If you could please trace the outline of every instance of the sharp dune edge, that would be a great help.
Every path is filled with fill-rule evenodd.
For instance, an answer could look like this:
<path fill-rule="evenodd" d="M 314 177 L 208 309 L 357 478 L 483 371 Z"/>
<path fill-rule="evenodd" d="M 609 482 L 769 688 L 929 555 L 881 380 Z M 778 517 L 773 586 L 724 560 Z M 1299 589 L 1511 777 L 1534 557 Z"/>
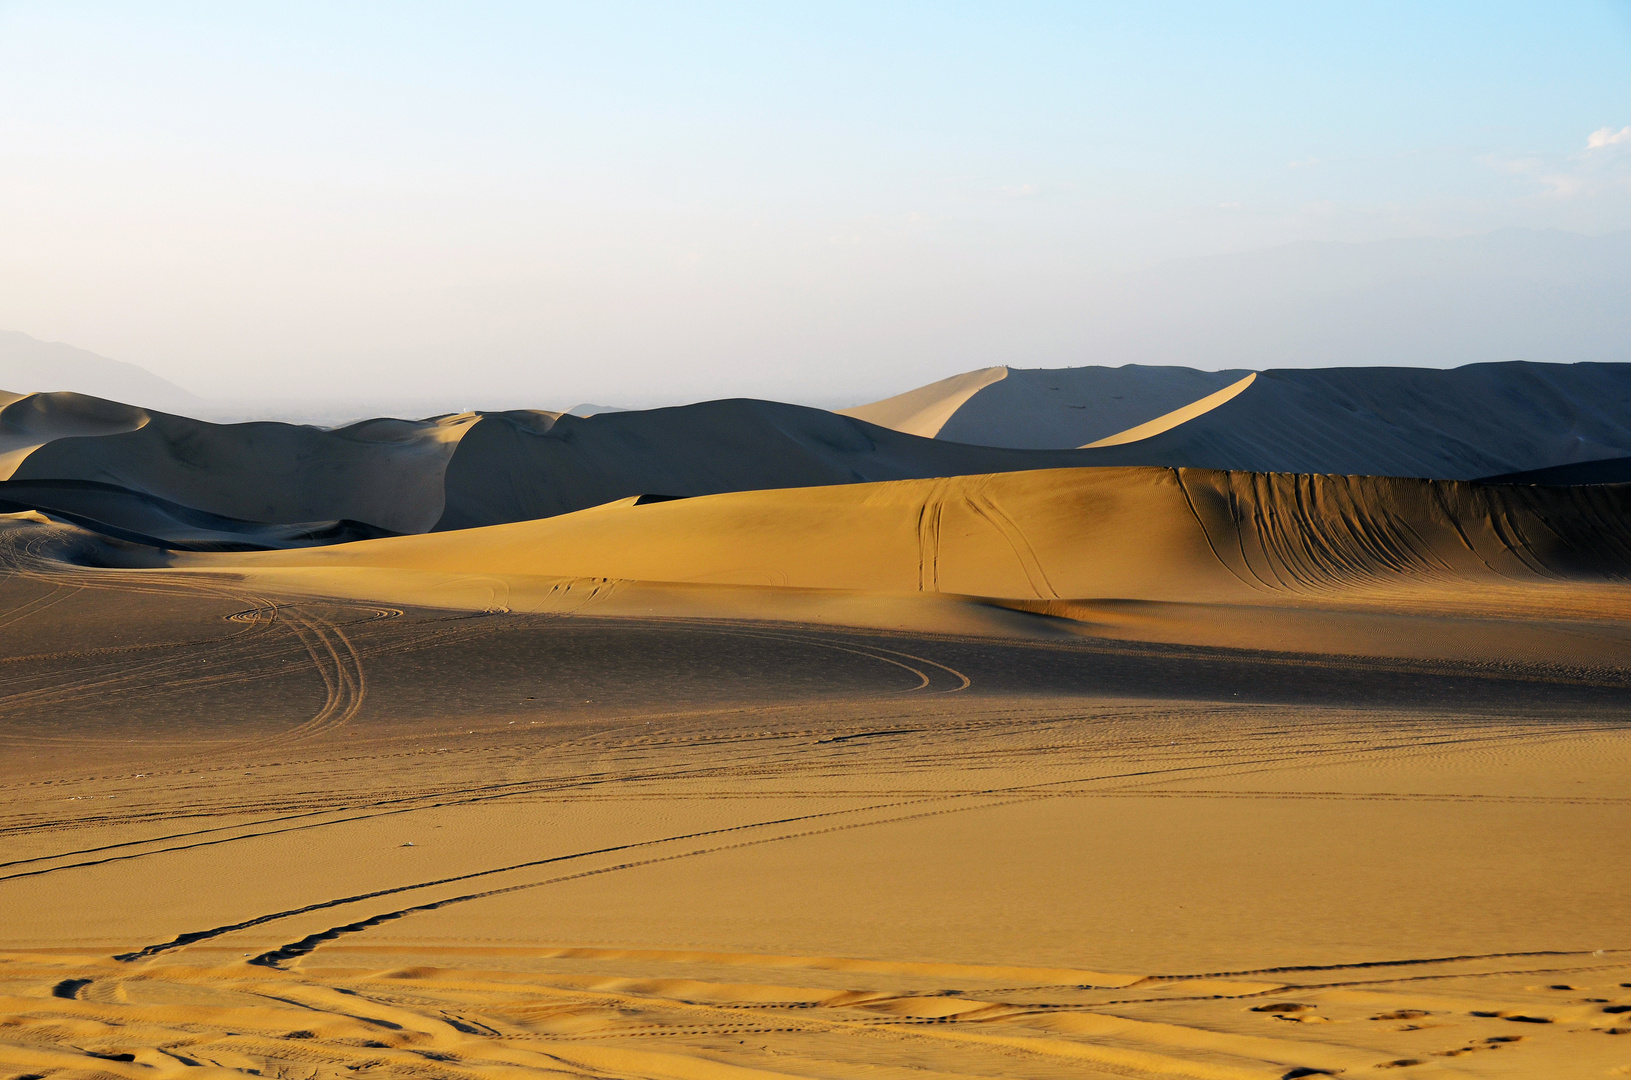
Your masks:
<path fill-rule="evenodd" d="M 839 413 L 902 432 L 928 438 L 936 437 L 950 418 L 978 392 L 1010 375 L 1007 367 L 992 367 L 958 375 L 882 401 L 838 411 Z"/>
<path fill-rule="evenodd" d="M 1086 444 L 1082 449 L 1089 449 L 1138 442 L 1170 430 L 1195 419 L 1233 399 L 1248 388 L 1256 380 L 1256 373 L 1252 373 L 1221 390 L 1177 409 L 1113 435 Z"/>
<path fill-rule="evenodd" d="M 852 417 L 753 400 L 581 417 L 538 411 L 374 421 L 333 430 L 275 424 L 217 425 L 68 393 L 0 396 L 0 958 L 0 1077 L 75 1080 L 255 1076 L 714 1078 L 1005 1077 L 1613 1076 L 1631 1071 L 1631 861 L 1619 856 L 1631 819 L 1631 485 L 1613 482 L 1626 442 L 1617 367 L 1493 366 L 1423 374 L 986 369 Z M 1243 457 L 1257 462 L 1406 463 L 1425 478 L 1198 466 Z M 1030 416 L 1051 447 L 955 441 Z M 1472 477 L 1527 470 L 1544 482 L 1483 483 Z"/>

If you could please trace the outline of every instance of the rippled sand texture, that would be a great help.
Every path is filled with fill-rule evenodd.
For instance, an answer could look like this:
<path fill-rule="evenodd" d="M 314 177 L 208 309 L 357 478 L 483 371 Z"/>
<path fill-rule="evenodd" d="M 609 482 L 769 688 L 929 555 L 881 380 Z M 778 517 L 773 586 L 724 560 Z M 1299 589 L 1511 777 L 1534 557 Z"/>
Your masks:
<path fill-rule="evenodd" d="M 0 611 L 0 1076 L 144 1078 L 157 1075 L 723 1077 L 1285 1077 L 1321 1075 L 1600 1077 L 1631 1068 L 1631 872 L 1623 586 L 1510 571 L 1487 579 L 1434 570 L 1410 597 L 1438 596 L 1434 611 L 1388 612 L 1385 592 L 1269 595 L 1219 569 L 1230 594 L 1202 603 L 1092 601 L 1067 619 L 931 596 L 889 600 L 893 610 L 993 612 L 950 633 L 764 618 L 767 590 L 732 593 L 735 617 L 684 615 L 687 592 L 660 618 L 610 606 L 488 612 L 274 591 L 260 569 L 95 568 L 60 556 L 112 549 L 26 516 L 8 522 Z M 900 572 L 918 574 L 914 531 Z"/>

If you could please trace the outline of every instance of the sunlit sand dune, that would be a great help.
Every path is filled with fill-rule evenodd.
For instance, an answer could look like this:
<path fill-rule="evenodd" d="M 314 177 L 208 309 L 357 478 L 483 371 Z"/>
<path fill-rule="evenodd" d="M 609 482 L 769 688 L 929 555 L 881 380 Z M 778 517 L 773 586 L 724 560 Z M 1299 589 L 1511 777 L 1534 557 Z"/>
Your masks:
<path fill-rule="evenodd" d="M 1154 418 L 1114 434 L 1086 444 L 1083 448 L 1089 449 L 1140 442 L 1190 422 L 1233 399 L 1253 384 L 1257 373 L 1252 373 L 1218 391 Z"/>
<path fill-rule="evenodd" d="M 1555 488 L 1390 479 L 1152 469 L 1081 469 L 737 493 L 687 499 L 631 499 L 563 516 L 467 531 L 385 539 L 306 552 L 250 554 L 230 559 L 231 565 L 360 567 L 902 592 L 938 592 L 1025 599 L 1122 598 L 1207 601 L 1428 580 L 1631 579 L 1631 488 L 1619 485 Z M 187 565 L 212 566 L 212 556 L 195 556 Z"/>
<path fill-rule="evenodd" d="M 1622 616 L 1631 574 L 1631 489 L 1511 487 L 1375 478 L 1214 473 L 1200 470 L 1098 469 L 1049 471 L 746 493 L 644 503 L 638 499 L 533 522 L 286 552 L 177 556 L 174 565 L 197 570 L 231 570 L 272 589 L 470 608 L 755 618 L 999 633 L 1093 633 L 1228 645 L 1361 653 L 1471 651 L 1481 656 L 1536 649 L 1557 660 L 1614 657 L 1624 644 L 1617 632 L 1551 635 L 1535 627 L 1476 627 L 1428 616 L 1444 610 L 1491 617 L 1514 612 Z"/>

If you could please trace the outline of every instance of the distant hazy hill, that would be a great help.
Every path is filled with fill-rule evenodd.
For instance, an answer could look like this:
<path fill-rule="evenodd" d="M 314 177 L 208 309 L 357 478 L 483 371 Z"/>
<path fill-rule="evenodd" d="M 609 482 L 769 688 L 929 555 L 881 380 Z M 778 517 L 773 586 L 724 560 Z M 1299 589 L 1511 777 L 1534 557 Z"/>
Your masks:
<path fill-rule="evenodd" d="M 200 405 L 198 398 L 179 387 L 135 365 L 114 360 L 66 344 L 42 341 L 15 331 L 0 331 L 0 390 L 21 393 L 69 391 L 171 411 L 189 411 Z"/>

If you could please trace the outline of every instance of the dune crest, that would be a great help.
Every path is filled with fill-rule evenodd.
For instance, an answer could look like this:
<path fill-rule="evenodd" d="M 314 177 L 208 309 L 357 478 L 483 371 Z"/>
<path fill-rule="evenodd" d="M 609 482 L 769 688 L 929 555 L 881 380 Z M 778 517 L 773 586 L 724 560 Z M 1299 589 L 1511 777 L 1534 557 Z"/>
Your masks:
<path fill-rule="evenodd" d="M 211 516 L 268 524 L 357 521 L 394 533 L 431 529 L 444 510 L 443 475 L 460 439 L 480 418 L 475 414 L 457 414 L 420 421 L 378 419 L 331 430 L 270 422 L 218 425 L 71 393 L 29 395 L 0 409 L 0 472 L 5 480 L 86 482 L 107 485 Z"/>
<path fill-rule="evenodd" d="M 43 446 L 56 440 L 117 435 L 140 430 L 150 421 L 151 415 L 142 409 L 120 403 L 69 392 L 11 395 L 0 409 L 0 480 L 10 479 L 28 456 Z"/>
<path fill-rule="evenodd" d="M 1114 435 L 1189 404 L 1245 377 L 1247 370 L 1206 371 L 1174 366 L 1129 365 L 1117 368 L 1095 366 L 1046 369 L 1011 369 L 1007 378 L 974 394 L 936 433 L 940 439 L 971 444 L 1033 449 L 1075 448 Z"/>
<path fill-rule="evenodd" d="M 1258 376 L 1255 372 L 1225 388 L 1171 412 L 1111 436 L 1083 445 L 1083 449 L 1120 445 L 1140 441 L 1171 429 L 1196 418 L 1234 398 L 1247 389 Z"/>
<path fill-rule="evenodd" d="M 842 414 L 905 433 L 928 438 L 936 437 L 949 419 L 973 396 L 987 387 L 1008 377 L 1011 371 L 1005 365 L 980 369 L 947 378 L 905 393 L 875 402 L 836 411 Z"/>

